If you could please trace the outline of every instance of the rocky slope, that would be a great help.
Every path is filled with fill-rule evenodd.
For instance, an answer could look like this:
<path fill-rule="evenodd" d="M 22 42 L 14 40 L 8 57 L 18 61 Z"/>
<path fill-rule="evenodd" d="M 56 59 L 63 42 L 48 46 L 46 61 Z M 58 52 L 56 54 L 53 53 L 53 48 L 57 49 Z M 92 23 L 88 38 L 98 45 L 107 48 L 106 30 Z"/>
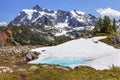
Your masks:
<path fill-rule="evenodd" d="M 20 26 L 14 26 L 0 27 L 0 46 L 9 46 L 24 45 L 35 45 L 50 46 L 55 45 L 65 42 L 69 40 L 70 40 L 72 39 L 68 36 L 69 37 L 65 36 L 58 36 L 60 37 L 53 36 L 55 35 L 50 32 L 52 30 L 44 30 L 40 28 L 31 27 L 22 25 Z"/>
<path fill-rule="evenodd" d="M 29 61 L 33 60 L 37 58 L 39 57 L 37 56 L 41 53 L 35 52 L 31 52 L 31 49 L 39 47 L 37 46 L 17 46 L 15 47 L 6 47 L 0 48 L 0 58 L 1 56 L 0 61 L 0 66 L 5 66 L 20 65 L 26 63 Z"/>

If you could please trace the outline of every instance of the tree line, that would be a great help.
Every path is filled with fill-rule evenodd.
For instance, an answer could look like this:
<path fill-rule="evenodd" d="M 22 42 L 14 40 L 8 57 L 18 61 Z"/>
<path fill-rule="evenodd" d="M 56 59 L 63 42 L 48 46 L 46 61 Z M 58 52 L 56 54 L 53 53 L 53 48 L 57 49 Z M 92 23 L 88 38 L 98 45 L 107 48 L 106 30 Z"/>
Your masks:
<path fill-rule="evenodd" d="M 115 17 L 112 21 L 108 16 L 104 16 L 103 18 L 98 18 L 98 20 L 95 25 L 94 32 L 95 33 L 107 33 L 112 34 L 116 32 L 116 22 Z"/>

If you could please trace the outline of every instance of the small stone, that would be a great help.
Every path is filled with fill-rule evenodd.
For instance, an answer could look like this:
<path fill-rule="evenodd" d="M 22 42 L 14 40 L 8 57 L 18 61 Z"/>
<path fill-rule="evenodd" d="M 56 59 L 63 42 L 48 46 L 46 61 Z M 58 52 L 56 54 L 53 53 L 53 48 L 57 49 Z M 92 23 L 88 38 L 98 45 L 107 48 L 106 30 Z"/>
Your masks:
<path fill-rule="evenodd" d="M 0 72 L 1 73 L 2 73 L 1 69 Z"/>
<path fill-rule="evenodd" d="M 10 73 L 13 73 L 13 70 L 9 70 Z"/>
<path fill-rule="evenodd" d="M 7 69 L 2 69 L 2 72 L 5 73 L 7 72 Z"/>
<path fill-rule="evenodd" d="M 39 68 L 38 66 L 34 66 L 34 65 L 30 67 L 31 70 L 35 70 Z"/>
<path fill-rule="evenodd" d="M 65 67 L 60 66 L 56 66 L 56 68 L 68 71 L 69 69 Z"/>
<path fill-rule="evenodd" d="M 19 71 L 23 72 L 27 70 L 25 69 L 18 69 L 18 71 Z"/>
<path fill-rule="evenodd" d="M 19 67 L 17 65 L 13 65 L 14 68 Z"/>

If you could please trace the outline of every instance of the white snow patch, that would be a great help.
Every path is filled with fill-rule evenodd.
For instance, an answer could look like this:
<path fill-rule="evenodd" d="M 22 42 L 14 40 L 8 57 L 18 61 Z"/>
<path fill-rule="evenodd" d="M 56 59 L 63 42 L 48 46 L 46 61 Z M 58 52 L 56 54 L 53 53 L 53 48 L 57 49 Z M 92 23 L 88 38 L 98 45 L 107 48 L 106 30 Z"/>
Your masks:
<path fill-rule="evenodd" d="M 85 13 L 86 12 L 79 11 L 75 11 L 79 14 L 84 15 Z"/>
<path fill-rule="evenodd" d="M 32 18 L 32 16 L 34 12 L 37 12 L 37 10 L 29 9 L 23 9 L 22 11 L 26 13 L 27 15 L 27 17 L 30 21 Z"/>
<path fill-rule="evenodd" d="M 78 27 L 72 28 L 75 30 L 90 30 L 90 31 L 94 29 L 94 26 L 80 26 L 82 27 Z"/>
<path fill-rule="evenodd" d="M 84 58 L 89 61 L 83 64 L 74 65 L 68 66 L 72 68 L 73 68 L 77 66 L 84 65 L 93 67 L 93 68 L 101 70 L 106 69 L 111 69 L 109 68 L 113 65 L 118 66 L 120 66 L 120 49 L 117 49 L 113 47 L 99 41 L 101 39 L 107 38 L 105 36 L 102 36 L 98 37 L 90 38 L 86 39 L 82 38 L 77 40 L 73 40 L 59 45 L 57 46 L 47 47 L 34 49 L 31 51 L 36 51 L 41 53 L 41 54 L 37 60 L 34 60 L 28 63 L 34 63 L 38 60 L 40 60 L 52 57 L 58 58 L 62 57 L 60 58 L 66 58 L 64 57 L 71 58 Z"/>
<path fill-rule="evenodd" d="M 85 13 L 78 11 L 70 11 L 73 17 L 75 18 L 80 22 L 84 22 L 84 17 L 83 16 Z M 78 16 L 78 14 L 81 14 L 81 16 Z"/>
<path fill-rule="evenodd" d="M 99 70 L 108 69 L 112 68 L 113 65 L 116 66 L 120 67 L 120 51 L 116 51 L 115 53 L 114 51 L 112 55 L 110 55 L 96 59 L 92 61 L 90 61 L 84 64 L 85 65 L 90 66 L 94 68 Z M 111 51 L 111 53 L 112 53 L 112 52 Z"/>
<path fill-rule="evenodd" d="M 57 36 L 66 35 L 67 37 L 66 33 L 69 31 L 61 30 L 61 32 L 55 34 L 55 36 Z"/>
<path fill-rule="evenodd" d="M 42 12 L 38 12 L 42 15 L 40 16 L 47 15 L 55 17 L 56 16 L 55 13 L 47 13 L 43 11 Z"/>
<path fill-rule="evenodd" d="M 68 27 L 68 23 L 64 22 L 66 23 L 59 23 L 56 25 L 54 26 L 57 28 L 61 28 Z"/>
<path fill-rule="evenodd" d="M 64 23 L 59 23 L 54 26 L 57 28 L 63 28 L 68 27 L 68 22 L 67 24 L 68 19 L 66 19 Z"/>
<path fill-rule="evenodd" d="M 56 18 L 56 13 L 49 13 L 42 11 L 39 12 L 40 15 L 34 20 L 31 22 L 34 22 L 40 18 L 41 17 L 46 15 L 51 16 L 55 18 Z"/>

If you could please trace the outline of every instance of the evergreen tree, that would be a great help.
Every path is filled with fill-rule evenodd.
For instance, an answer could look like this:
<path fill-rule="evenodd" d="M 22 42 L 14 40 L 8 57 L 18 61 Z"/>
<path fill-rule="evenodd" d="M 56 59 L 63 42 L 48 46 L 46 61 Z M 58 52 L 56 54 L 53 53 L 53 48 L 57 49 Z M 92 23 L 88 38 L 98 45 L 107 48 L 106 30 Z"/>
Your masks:
<path fill-rule="evenodd" d="M 112 24 L 113 30 L 115 33 L 116 31 L 116 21 L 114 17 L 113 22 L 113 26 Z"/>
<path fill-rule="evenodd" d="M 104 16 L 103 20 L 102 18 L 99 18 L 95 25 L 94 31 L 94 35 L 95 34 L 100 32 L 101 33 L 108 33 L 112 34 L 116 32 L 116 20 L 114 18 L 112 23 L 111 20 L 108 16 Z"/>
<path fill-rule="evenodd" d="M 98 18 L 98 20 L 96 24 L 95 23 L 95 27 L 94 31 L 95 33 L 100 32 L 100 28 L 101 28 L 103 23 L 102 22 L 102 18 Z"/>
<path fill-rule="evenodd" d="M 108 16 L 104 16 L 103 22 L 103 26 L 101 27 L 100 32 L 105 33 L 110 33 L 111 29 L 111 21 L 109 17 Z"/>

